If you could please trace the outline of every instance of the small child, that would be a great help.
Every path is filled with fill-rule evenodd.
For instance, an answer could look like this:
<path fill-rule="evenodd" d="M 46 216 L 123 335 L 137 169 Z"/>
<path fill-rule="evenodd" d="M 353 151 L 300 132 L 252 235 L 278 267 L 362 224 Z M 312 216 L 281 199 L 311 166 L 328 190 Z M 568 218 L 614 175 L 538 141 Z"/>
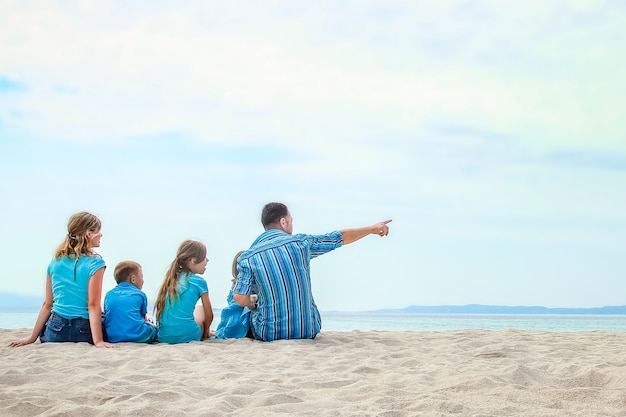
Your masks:
<path fill-rule="evenodd" d="M 246 337 L 250 329 L 250 309 L 247 307 L 242 307 L 234 301 L 233 289 L 238 275 L 237 266 L 237 260 L 244 251 L 239 251 L 234 257 L 232 265 L 232 285 L 227 298 L 228 305 L 221 311 L 221 318 L 217 328 L 215 336 L 217 339 L 240 338 Z M 251 295 L 252 302 L 255 302 L 257 297 L 256 293 Z"/>
<path fill-rule="evenodd" d="M 193 240 L 186 240 L 179 247 L 175 258 L 170 265 L 159 291 L 155 305 L 155 312 L 158 328 L 158 341 L 170 344 L 204 340 L 214 335 L 210 328 L 213 319 L 213 313 L 211 304 L 208 294 L 208 287 L 204 278 L 198 275 L 205 273 L 208 261 L 206 254 L 206 246 L 201 242 Z M 203 304 L 195 307 L 199 299 Z"/>
<path fill-rule="evenodd" d="M 104 302 L 104 326 L 109 341 L 114 343 L 121 342 L 154 343 L 157 338 L 157 329 L 150 321 L 147 315 L 147 295 L 141 291 L 144 283 L 142 268 L 139 263 L 132 261 L 123 261 L 118 264 L 114 271 L 114 277 L 118 285 L 106 294 Z"/>

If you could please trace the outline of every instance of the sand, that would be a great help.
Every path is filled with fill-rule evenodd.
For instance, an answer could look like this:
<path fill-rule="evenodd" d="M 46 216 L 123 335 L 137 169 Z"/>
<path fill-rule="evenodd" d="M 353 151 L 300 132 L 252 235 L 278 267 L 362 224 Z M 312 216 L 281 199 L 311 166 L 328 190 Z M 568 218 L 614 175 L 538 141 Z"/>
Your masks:
<path fill-rule="evenodd" d="M 27 336 L 28 329 L 10 330 L 1 329 L 0 334 L 0 416 L 389 416 L 615 416 L 626 417 L 626 333 L 590 332 L 570 333 L 508 330 L 502 331 L 469 330 L 434 332 L 322 332 L 315 340 L 264 342 L 248 340 L 212 340 L 181 345 L 120 344 L 118 349 L 98 349 L 86 344 L 35 344 L 18 348 L 6 347 L 10 341 Z"/>

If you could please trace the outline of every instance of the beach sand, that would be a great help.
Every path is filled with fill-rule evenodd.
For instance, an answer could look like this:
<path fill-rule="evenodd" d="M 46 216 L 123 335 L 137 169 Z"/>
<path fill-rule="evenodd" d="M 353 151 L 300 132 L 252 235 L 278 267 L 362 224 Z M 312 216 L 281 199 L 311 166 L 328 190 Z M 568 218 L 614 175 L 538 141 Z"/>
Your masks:
<path fill-rule="evenodd" d="M 248 340 L 213 340 L 180 345 L 120 344 L 118 349 L 98 349 L 86 344 L 35 344 L 18 348 L 7 348 L 8 342 L 29 335 L 28 329 L 10 330 L 1 329 L 0 416 L 7 416 L 409 416 L 617 416 L 626 417 L 626 333 L 588 332 L 569 333 L 509 330 L 501 331 L 468 330 L 433 332 L 322 332 L 315 340 L 264 342 Z"/>

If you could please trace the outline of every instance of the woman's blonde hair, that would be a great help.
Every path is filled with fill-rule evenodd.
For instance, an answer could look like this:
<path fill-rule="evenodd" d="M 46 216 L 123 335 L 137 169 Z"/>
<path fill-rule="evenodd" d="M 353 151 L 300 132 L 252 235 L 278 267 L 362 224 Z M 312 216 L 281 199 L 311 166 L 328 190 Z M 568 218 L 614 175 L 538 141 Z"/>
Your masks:
<path fill-rule="evenodd" d="M 201 242 L 193 240 L 185 240 L 179 247 L 175 258 L 169 266 L 162 284 L 159 290 L 155 304 L 154 309 L 157 322 L 160 320 L 167 302 L 170 304 L 176 301 L 180 277 L 183 272 L 190 273 L 189 266 L 190 260 L 195 259 L 198 263 L 206 259 L 206 246 Z"/>
<path fill-rule="evenodd" d="M 82 255 L 91 255 L 95 252 L 88 245 L 89 238 L 87 236 L 87 232 L 98 232 L 101 228 L 101 221 L 93 214 L 86 212 L 80 212 L 71 216 L 68 222 L 68 232 L 63 242 L 57 247 L 54 258 L 58 259 L 64 256 L 69 257 L 73 255 L 78 259 Z"/>

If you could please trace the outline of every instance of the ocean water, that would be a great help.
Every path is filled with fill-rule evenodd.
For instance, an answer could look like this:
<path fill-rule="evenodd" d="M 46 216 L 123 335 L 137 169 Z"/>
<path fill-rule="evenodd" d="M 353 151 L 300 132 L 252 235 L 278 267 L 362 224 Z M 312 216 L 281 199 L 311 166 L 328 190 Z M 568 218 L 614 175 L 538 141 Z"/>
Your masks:
<path fill-rule="evenodd" d="M 362 331 L 375 330 L 400 331 L 437 331 L 470 329 L 497 330 L 512 329 L 546 331 L 599 331 L 626 332 L 626 315 L 556 314 L 529 314 L 525 315 L 503 314 L 393 314 L 328 312 L 322 314 L 323 330 L 344 331 L 358 330 Z"/>
<path fill-rule="evenodd" d="M 626 315 L 600 315 L 584 314 L 580 315 L 568 314 L 557 315 L 549 314 L 536 314 L 524 315 L 502 314 L 395 314 L 369 313 L 328 312 L 322 312 L 322 331 L 368 331 L 373 330 L 396 331 L 437 331 L 471 329 L 496 330 L 512 329 L 562 332 L 595 331 L 626 332 Z M 16 313 L 0 312 L 0 328 L 8 329 L 23 328 L 32 328 L 37 318 L 37 312 Z M 220 313 L 216 311 L 216 319 L 212 327 L 217 327 Z"/>

